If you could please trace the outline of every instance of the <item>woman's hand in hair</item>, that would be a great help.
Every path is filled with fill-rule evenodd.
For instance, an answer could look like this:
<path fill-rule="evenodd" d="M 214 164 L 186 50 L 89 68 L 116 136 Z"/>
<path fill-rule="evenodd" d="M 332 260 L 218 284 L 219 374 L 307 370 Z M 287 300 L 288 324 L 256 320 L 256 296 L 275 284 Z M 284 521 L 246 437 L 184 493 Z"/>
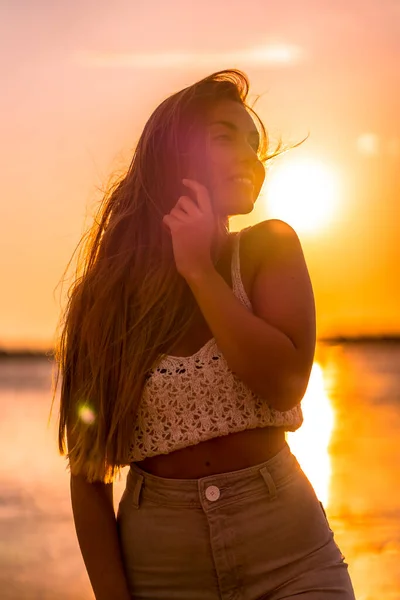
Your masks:
<path fill-rule="evenodd" d="M 216 230 L 216 222 L 208 190 L 205 186 L 191 179 L 182 179 L 183 183 L 188 187 L 193 190 L 196 196 L 197 202 L 188 196 L 181 196 L 171 212 L 163 217 L 163 223 L 171 234 L 176 267 L 179 273 L 187 280 L 205 270 L 213 268 L 211 249 Z"/>

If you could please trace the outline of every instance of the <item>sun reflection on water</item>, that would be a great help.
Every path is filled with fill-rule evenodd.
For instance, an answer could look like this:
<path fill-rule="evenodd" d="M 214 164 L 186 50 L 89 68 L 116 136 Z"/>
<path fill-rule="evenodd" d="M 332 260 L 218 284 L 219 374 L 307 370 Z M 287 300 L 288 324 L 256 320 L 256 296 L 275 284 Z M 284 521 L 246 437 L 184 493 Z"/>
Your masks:
<path fill-rule="evenodd" d="M 321 366 L 314 361 L 307 390 L 302 401 L 302 406 L 304 421 L 300 429 L 295 432 L 288 432 L 287 441 L 291 449 L 314 488 L 319 499 L 326 507 L 329 503 L 329 487 L 331 475 L 331 463 L 328 449 L 334 424 L 334 412 L 324 384 L 323 372 Z"/>

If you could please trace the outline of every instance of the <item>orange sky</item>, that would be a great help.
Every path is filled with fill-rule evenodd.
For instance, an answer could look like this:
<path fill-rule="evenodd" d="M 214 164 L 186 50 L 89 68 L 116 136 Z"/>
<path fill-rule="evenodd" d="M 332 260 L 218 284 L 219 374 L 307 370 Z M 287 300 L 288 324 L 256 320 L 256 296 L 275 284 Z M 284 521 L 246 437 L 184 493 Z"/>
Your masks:
<path fill-rule="evenodd" d="M 0 347 L 42 348 L 51 346 L 60 308 L 60 287 L 54 292 L 98 197 L 96 187 L 105 184 L 111 173 L 128 163 L 137 138 L 151 112 L 166 96 L 216 70 L 234 67 L 244 70 L 250 78 L 251 94 L 264 94 L 255 106 L 275 141 L 281 134 L 285 143 L 295 143 L 310 133 L 310 139 L 281 159 L 281 164 L 303 158 L 321 161 L 336 174 L 338 189 L 333 220 L 309 233 L 298 229 L 315 292 L 319 337 L 332 334 L 400 333 L 400 225 L 400 3 L 396 0 L 316 1 L 230 1 L 230 5 L 203 0 L 198 7 L 182 1 L 144 3 L 116 0 L 112 3 L 72 1 L 66 4 L 22 1 L 2 7 L 0 42 L 3 92 L 0 98 L 2 138 L 1 152 L 3 197 L 0 230 L 2 292 L 0 296 Z M 267 184 L 250 215 L 231 219 L 231 230 L 280 214 L 270 215 Z"/>

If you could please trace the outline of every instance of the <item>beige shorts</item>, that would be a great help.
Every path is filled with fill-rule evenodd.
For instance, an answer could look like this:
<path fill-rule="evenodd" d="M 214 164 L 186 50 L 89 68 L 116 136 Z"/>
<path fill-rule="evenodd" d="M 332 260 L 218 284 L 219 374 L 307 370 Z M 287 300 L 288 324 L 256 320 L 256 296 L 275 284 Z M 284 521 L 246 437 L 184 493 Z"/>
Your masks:
<path fill-rule="evenodd" d="M 295 600 L 355 600 L 347 563 L 335 541 L 322 504 L 318 499 L 311 484 L 287 444 L 278 454 L 263 463 L 241 470 L 194 479 L 168 479 L 149 474 L 133 464 L 129 470 L 125 489 L 118 507 L 117 522 L 122 553 L 131 593 L 134 600 Z"/>

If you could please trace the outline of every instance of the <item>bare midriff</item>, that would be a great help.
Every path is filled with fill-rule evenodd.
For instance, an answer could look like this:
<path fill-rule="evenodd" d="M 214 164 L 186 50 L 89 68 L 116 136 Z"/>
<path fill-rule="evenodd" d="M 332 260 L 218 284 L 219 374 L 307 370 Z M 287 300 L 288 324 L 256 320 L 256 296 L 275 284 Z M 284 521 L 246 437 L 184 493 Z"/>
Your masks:
<path fill-rule="evenodd" d="M 144 471 L 160 477 L 171 478 L 193 479 L 242 469 L 262 463 L 276 455 L 284 446 L 286 442 L 284 427 L 267 426 L 224 435 L 169 453 L 146 458 L 134 463 Z M 184 356 L 189 356 L 197 351 L 206 341 L 212 337 L 212 333 L 201 314 L 194 328 L 179 345 L 170 350 L 171 355 Z M 248 296 L 251 301 L 251 292 L 257 264 L 256 247 L 251 248 L 251 241 L 244 232 L 240 242 L 240 268 L 243 285 Z M 230 272 L 232 249 L 231 243 L 227 248 L 226 256 L 218 270 L 232 289 L 232 284 Z"/>
<path fill-rule="evenodd" d="M 150 457 L 135 463 L 144 471 L 160 477 L 170 478 L 193 479 L 247 468 L 269 460 L 283 448 L 286 442 L 284 429 L 280 427 L 263 427 L 230 434 L 214 438 L 167 454 Z"/>

